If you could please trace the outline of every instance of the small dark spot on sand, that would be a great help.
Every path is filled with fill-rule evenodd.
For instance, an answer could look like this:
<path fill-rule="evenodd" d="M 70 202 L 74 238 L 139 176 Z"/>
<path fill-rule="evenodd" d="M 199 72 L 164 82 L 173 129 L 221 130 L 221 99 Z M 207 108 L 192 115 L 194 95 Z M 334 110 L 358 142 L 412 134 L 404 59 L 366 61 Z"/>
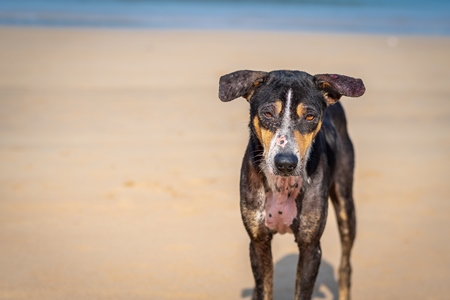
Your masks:
<path fill-rule="evenodd" d="M 281 216 L 282 212 L 283 211 L 278 211 L 278 215 L 279 213 Z"/>
<path fill-rule="evenodd" d="M 272 214 L 269 213 L 269 217 L 272 217 Z"/>
<path fill-rule="evenodd" d="M 290 198 L 291 197 L 291 193 L 288 193 L 288 198 Z"/>

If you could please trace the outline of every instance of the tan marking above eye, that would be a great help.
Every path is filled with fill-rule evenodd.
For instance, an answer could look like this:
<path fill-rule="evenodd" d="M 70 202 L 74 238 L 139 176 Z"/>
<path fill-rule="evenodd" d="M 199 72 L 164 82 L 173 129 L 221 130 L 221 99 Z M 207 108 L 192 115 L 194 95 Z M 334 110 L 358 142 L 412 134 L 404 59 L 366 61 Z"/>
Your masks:
<path fill-rule="evenodd" d="M 282 109 L 282 102 L 279 100 L 278 99 L 275 103 L 275 112 L 278 116 L 279 115 Z"/>
<path fill-rule="evenodd" d="M 298 116 L 300 117 L 304 116 L 306 112 L 306 108 L 304 107 L 302 103 L 301 103 L 297 106 L 297 110 L 296 111 Z"/>
<path fill-rule="evenodd" d="M 315 116 L 312 114 L 308 114 L 307 111 L 306 107 L 301 103 L 297 106 L 297 113 L 300 118 L 304 118 L 303 117 L 308 121 L 311 121 L 315 119 Z"/>
<path fill-rule="evenodd" d="M 277 116 L 281 113 L 282 107 L 282 102 L 278 100 L 277 101 L 273 103 L 273 105 L 268 106 L 263 109 L 261 113 L 261 115 L 265 117 L 266 118 L 271 119 Z"/>

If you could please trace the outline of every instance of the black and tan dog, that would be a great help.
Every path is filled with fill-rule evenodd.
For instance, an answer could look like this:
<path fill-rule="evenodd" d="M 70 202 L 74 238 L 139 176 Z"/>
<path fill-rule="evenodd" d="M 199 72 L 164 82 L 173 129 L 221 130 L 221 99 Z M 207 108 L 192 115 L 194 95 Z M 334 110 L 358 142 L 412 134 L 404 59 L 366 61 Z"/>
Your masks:
<path fill-rule="evenodd" d="M 275 233 L 293 233 L 300 252 L 297 270 L 295 299 L 310 299 L 312 294 L 321 259 L 320 239 L 326 223 L 329 195 L 335 208 L 342 245 L 342 255 L 339 270 L 339 296 L 341 300 L 350 298 L 350 277 L 351 273 L 350 254 L 355 236 L 355 214 L 352 192 L 354 161 L 353 147 L 347 132 L 345 115 L 342 106 L 337 102 L 341 96 L 360 97 L 366 90 L 361 80 L 341 75 L 322 74 L 313 76 L 301 71 L 281 71 L 265 72 L 244 70 L 221 76 L 219 86 L 219 98 L 226 102 L 242 96 L 250 102 L 250 138 L 242 164 L 240 186 L 240 203 L 243 222 L 250 237 L 250 258 L 255 281 L 253 299 L 273 299 L 273 265 L 271 249 L 271 239 Z"/>

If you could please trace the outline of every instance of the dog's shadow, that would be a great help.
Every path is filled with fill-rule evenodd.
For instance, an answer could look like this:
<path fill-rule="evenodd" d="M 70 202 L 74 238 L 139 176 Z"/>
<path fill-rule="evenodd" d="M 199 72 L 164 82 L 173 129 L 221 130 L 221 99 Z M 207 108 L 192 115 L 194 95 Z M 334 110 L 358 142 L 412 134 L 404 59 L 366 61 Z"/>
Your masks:
<path fill-rule="evenodd" d="M 295 291 L 295 281 L 298 257 L 298 254 L 289 254 L 284 257 L 275 264 L 274 269 L 274 299 L 278 299 L 282 300 L 293 299 Z M 326 260 L 322 259 L 318 276 L 316 281 L 313 295 L 313 299 L 326 299 L 338 300 L 338 287 L 333 268 Z M 241 296 L 242 298 L 251 297 L 254 288 L 246 288 L 242 290 Z"/>

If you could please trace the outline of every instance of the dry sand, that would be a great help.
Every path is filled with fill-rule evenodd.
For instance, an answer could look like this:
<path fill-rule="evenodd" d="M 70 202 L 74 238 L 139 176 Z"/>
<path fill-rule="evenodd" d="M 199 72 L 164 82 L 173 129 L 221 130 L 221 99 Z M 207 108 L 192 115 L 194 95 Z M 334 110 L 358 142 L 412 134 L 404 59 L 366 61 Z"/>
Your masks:
<path fill-rule="evenodd" d="M 353 299 L 448 299 L 450 291 L 450 70 L 450 38 L 440 38 L 247 32 L 144 31 L 8 28 L 2 27 L 0 33 L 0 299 L 249 299 L 253 283 L 248 256 L 248 239 L 241 223 L 238 202 L 239 169 L 248 134 L 248 105 L 244 99 L 222 104 L 216 96 L 219 75 L 240 69 L 298 69 L 313 73 L 333 72 L 364 78 L 367 94 L 357 99 L 343 99 L 357 156 L 355 191 L 359 232 L 353 254 Z M 340 249 L 334 215 L 330 210 L 327 228 L 322 240 L 323 258 L 314 299 L 337 299 L 336 271 Z M 293 299 L 297 249 L 291 234 L 274 238 L 275 299 Z"/>

